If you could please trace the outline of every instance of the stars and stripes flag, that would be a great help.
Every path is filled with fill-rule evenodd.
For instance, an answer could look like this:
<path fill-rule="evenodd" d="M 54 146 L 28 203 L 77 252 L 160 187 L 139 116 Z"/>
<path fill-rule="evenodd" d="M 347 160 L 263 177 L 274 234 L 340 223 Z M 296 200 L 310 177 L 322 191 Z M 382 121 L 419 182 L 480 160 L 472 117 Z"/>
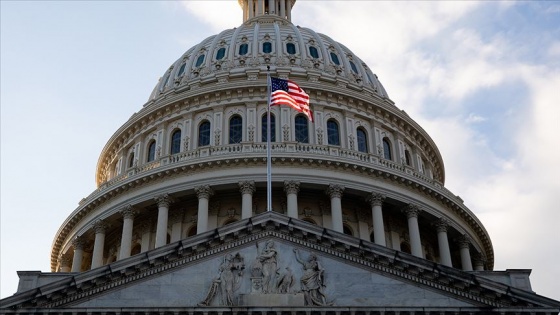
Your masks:
<path fill-rule="evenodd" d="M 271 82 L 271 87 L 270 106 L 279 105 L 286 105 L 306 115 L 311 122 L 313 122 L 313 115 L 309 105 L 309 97 L 302 88 L 300 88 L 294 81 L 276 78 L 270 78 Z"/>

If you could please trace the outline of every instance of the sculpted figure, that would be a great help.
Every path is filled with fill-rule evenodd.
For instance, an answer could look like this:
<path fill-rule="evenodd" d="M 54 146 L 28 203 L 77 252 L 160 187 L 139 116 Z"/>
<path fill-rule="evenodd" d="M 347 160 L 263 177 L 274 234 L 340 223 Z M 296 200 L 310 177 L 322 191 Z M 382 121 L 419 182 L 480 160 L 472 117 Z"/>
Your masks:
<path fill-rule="evenodd" d="M 233 293 L 240 287 L 244 266 L 243 259 L 238 253 L 234 256 L 231 254 L 227 254 L 220 266 L 218 276 L 214 279 L 205 299 L 198 306 L 209 306 L 216 295 L 219 291 L 221 298 L 221 305 L 226 306 L 233 306 Z"/>
<path fill-rule="evenodd" d="M 324 270 L 319 263 L 316 256 L 312 253 L 306 261 L 302 260 L 297 249 L 294 248 L 295 258 L 303 267 L 303 274 L 300 280 L 301 290 L 303 291 L 306 305 L 324 306 L 328 305 L 332 305 L 332 303 L 327 303 L 325 295 L 323 291 L 324 287 Z"/>
<path fill-rule="evenodd" d="M 286 273 L 284 273 L 278 282 L 278 293 L 284 294 L 288 293 L 291 293 L 291 289 L 294 284 L 294 277 L 292 272 L 290 268 L 286 266 Z"/>
<path fill-rule="evenodd" d="M 262 267 L 262 287 L 264 293 L 275 293 L 276 285 L 277 261 L 277 252 L 274 246 L 274 242 L 270 240 L 266 242 L 264 249 L 261 252 L 257 259 L 260 263 Z"/>

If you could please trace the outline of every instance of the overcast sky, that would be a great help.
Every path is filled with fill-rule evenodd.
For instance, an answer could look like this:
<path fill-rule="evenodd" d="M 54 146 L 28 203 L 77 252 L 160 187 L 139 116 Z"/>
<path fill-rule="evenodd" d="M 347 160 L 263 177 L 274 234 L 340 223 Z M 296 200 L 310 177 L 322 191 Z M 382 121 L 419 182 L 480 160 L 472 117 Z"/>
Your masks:
<path fill-rule="evenodd" d="M 446 170 L 446 187 L 459 196 L 484 224 L 491 237 L 495 252 L 495 270 L 530 269 L 533 288 L 538 294 L 560 300 L 560 96 L 560 2 L 449 2 L 309 1 L 299 0 L 294 7 L 292 22 L 325 34 L 342 43 L 363 59 L 378 76 L 391 98 L 430 134 L 443 154 Z M 1 198 L 0 297 L 7 297 L 17 290 L 17 270 L 50 270 L 50 246 L 60 225 L 77 206 L 80 200 L 95 190 L 94 173 L 99 153 L 113 132 L 144 104 L 158 79 L 170 65 L 188 49 L 209 36 L 242 23 L 242 12 L 236 1 L 192 1 L 186 2 L 138 1 L 1 1 Z"/>

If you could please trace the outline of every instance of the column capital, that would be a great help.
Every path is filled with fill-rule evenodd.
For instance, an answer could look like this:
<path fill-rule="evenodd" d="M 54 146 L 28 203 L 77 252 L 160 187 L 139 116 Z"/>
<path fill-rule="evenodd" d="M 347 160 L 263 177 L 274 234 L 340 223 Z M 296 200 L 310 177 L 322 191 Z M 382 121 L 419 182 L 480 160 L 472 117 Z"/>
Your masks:
<path fill-rule="evenodd" d="M 407 216 L 407 218 L 416 217 L 417 219 L 419 212 L 420 214 L 421 210 L 419 206 L 412 204 L 408 204 L 403 210 L 403 211 Z"/>
<path fill-rule="evenodd" d="M 124 219 L 134 219 L 134 218 L 138 213 L 138 212 L 132 205 L 128 205 L 124 207 L 118 212 L 123 216 Z"/>
<path fill-rule="evenodd" d="M 386 196 L 382 194 L 374 192 L 373 192 L 367 197 L 367 201 L 369 201 L 370 202 L 372 207 L 375 206 L 382 206 L 383 201 L 386 199 Z"/>
<path fill-rule="evenodd" d="M 77 236 L 71 241 L 74 248 L 74 250 L 83 250 L 85 243 L 85 241 L 82 236 Z"/>
<path fill-rule="evenodd" d="M 458 241 L 460 248 L 469 248 L 469 247 L 472 242 L 471 238 L 466 234 L 463 234 L 458 240 Z"/>
<path fill-rule="evenodd" d="M 298 194 L 298 193 L 300 189 L 300 182 L 298 181 L 284 181 L 284 190 L 286 193 L 287 194 Z"/>
<path fill-rule="evenodd" d="M 252 195 L 256 190 L 254 181 L 242 181 L 238 183 L 240 190 L 241 193 L 244 194 L 248 194 Z"/>
<path fill-rule="evenodd" d="M 202 185 L 194 188 L 195 191 L 199 199 L 206 198 L 204 199 L 209 199 L 214 193 L 213 189 L 208 185 Z"/>
<path fill-rule="evenodd" d="M 156 196 L 154 199 L 159 207 L 169 207 L 169 205 L 173 202 L 173 198 L 167 194 L 161 194 L 163 195 Z"/>
<path fill-rule="evenodd" d="M 60 263 L 61 267 L 71 267 L 72 260 L 69 256 L 65 255 L 60 255 L 58 258 L 58 262 Z"/>
<path fill-rule="evenodd" d="M 436 229 L 438 233 L 443 232 L 447 233 L 449 225 L 449 221 L 446 219 L 442 217 L 435 223 Z"/>
<path fill-rule="evenodd" d="M 345 187 L 341 185 L 330 184 L 326 191 L 326 193 L 331 199 L 334 198 L 341 198 L 345 189 Z"/>
<path fill-rule="evenodd" d="M 92 227 L 95 233 L 95 234 L 104 233 L 105 233 L 106 229 L 109 228 L 109 225 L 103 220 L 100 219 L 93 222 Z"/>

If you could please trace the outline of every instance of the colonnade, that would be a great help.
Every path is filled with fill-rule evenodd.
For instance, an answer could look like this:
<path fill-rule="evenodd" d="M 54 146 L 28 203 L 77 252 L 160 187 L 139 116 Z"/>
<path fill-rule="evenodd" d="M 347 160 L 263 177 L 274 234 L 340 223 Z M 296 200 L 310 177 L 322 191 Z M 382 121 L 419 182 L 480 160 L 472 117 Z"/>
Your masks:
<path fill-rule="evenodd" d="M 175 242 L 181 240 L 183 212 L 175 212 L 169 215 L 169 208 L 174 200 L 167 193 L 153 198 L 158 208 L 154 248 L 166 245 L 168 241 L 168 227 L 171 223 L 171 234 L 170 241 Z M 367 199 L 370 203 L 374 242 L 381 246 L 387 246 L 383 216 L 383 204 L 386 196 L 376 192 L 371 192 Z M 409 204 L 402 209 L 407 218 L 411 254 L 424 259 L 418 218 L 422 210 L 415 204 Z M 123 259 L 131 256 L 134 219 L 139 211 L 129 204 L 119 211 L 123 220 L 121 241 L 118 259 Z M 343 233 L 342 197 L 346 187 L 339 185 L 330 184 L 324 192 L 330 197 L 331 221 L 331 228 L 335 231 Z M 209 209 L 209 199 L 214 195 L 214 191 L 208 184 L 193 188 L 198 198 L 197 229 L 197 235 L 208 231 Z M 105 240 L 105 234 L 109 226 L 104 220 L 97 220 L 91 225 L 95 236 L 91 264 L 92 269 L 102 266 Z M 441 264 L 452 267 L 452 262 L 448 236 L 449 221 L 441 217 L 435 224 Z M 79 236 L 71 242 L 75 251 L 70 268 L 70 259 L 61 259 L 61 272 L 79 272 L 83 261 L 84 249 L 84 240 Z M 238 184 L 242 196 L 241 219 L 249 219 L 252 215 L 253 195 L 256 190 L 254 181 L 243 181 Z M 298 195 L 300 187 L 299 181 L 285 181 L 284 185 L 287 201 L 287 216 L 294 218 L 299 218 L 298 203 Z M 470 252 L 471 240 L 465 235 L 459 240 L 459 244 L 462 270 L 473 271 L 473 265 Z M 150 224 L 145 224 L 137 228 L 141 237 L 141 253 L 149 249 L 152 230 Z M 475 270 L 484 270 L 483 260 L 476 256 L 474 262 Z M 369 235 L 361 232 L 360 237 L 369 241 Z M 392 248 L 400 250 L 400 245 L 397 249 L 393 241 Z"/>

